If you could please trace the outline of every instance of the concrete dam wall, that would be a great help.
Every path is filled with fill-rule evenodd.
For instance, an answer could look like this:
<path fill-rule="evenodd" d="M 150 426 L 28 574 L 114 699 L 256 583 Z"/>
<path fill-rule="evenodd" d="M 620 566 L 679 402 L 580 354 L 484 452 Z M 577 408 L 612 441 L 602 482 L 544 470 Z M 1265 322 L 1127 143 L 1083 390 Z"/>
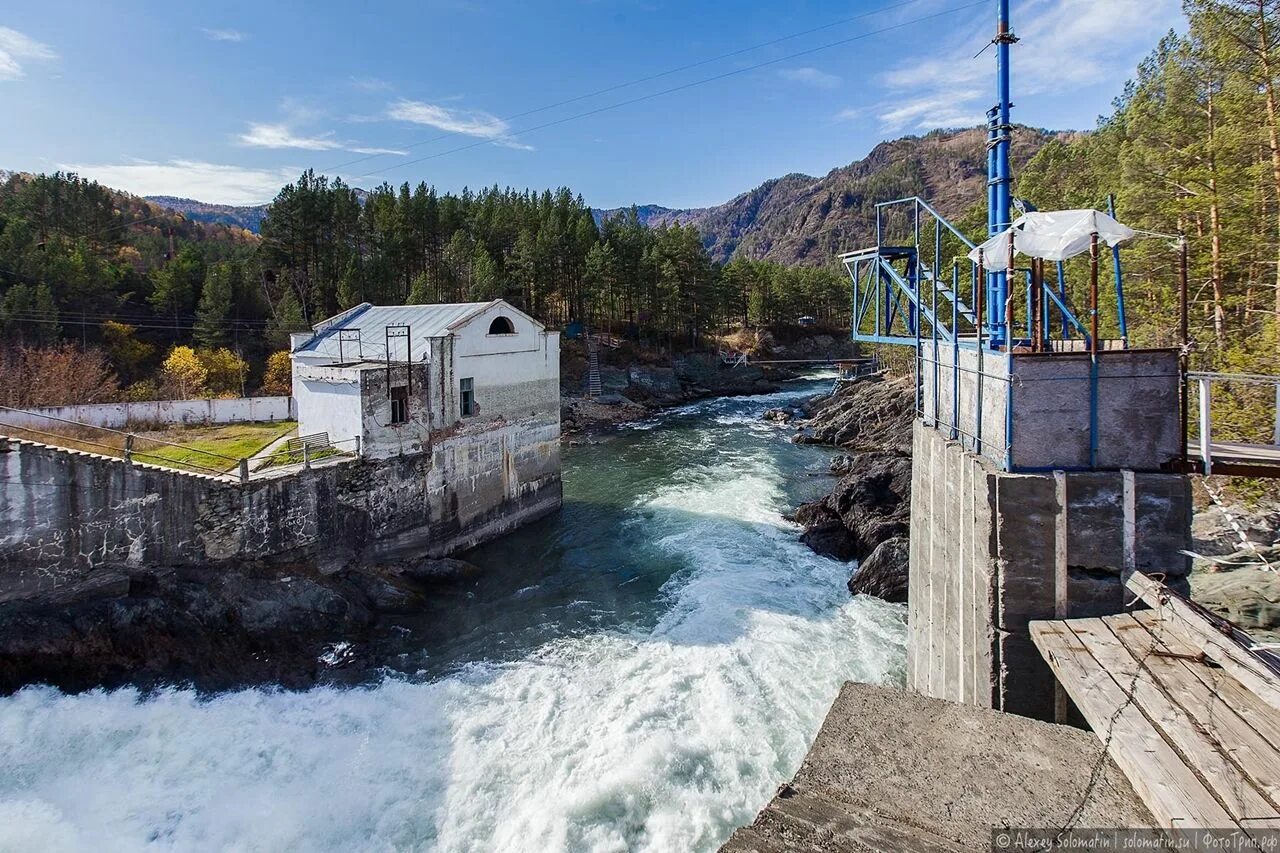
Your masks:
<path fill-rule="evenodd" d="M 395 547 L 414 548 L 415 555 L 442 556 L 474 545 L 559 508 L 561 501 L 558 424 L 530 420 L 438 437 L 427 453 L 379 460 L 326 461 L 312 467 L 241 483 L 0 436 L 0 591 L 0 597 L 19 596 L 76 582 L 97 567 L 114 565 L 138 568 L 206 564 L 274 558 L 315 562 L 323 569 L 337 569 L 363 558 L 390 553 Z"/>

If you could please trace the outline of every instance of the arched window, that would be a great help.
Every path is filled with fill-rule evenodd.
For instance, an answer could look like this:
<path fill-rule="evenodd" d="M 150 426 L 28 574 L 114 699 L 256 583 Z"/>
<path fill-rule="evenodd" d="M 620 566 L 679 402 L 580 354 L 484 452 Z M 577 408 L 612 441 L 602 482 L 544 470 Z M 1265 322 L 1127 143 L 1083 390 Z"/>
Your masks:
<path fill-rule="evenodd" d="M 514 326 L 512 322 L 509 318 L 500 315 L 493 320 L 489 328 L 488 334 L 493 335 L 502 335 L 515 334 Z"/>

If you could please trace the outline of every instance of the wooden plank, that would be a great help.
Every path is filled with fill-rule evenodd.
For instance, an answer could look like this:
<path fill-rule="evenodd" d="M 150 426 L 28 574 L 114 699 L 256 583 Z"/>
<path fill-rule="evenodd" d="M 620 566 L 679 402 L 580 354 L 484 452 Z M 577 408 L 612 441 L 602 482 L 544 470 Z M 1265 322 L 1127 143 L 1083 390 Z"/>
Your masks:
<path fill-rule="evenodd" d="M 1261 734 L 1242 717 L 1226 698 L 1200 678 L 1194 670 L 1198 668 L 1224 681 L 1231 678 L 1220 670 L 1211 670 L 1209 664 L 1152 654 L 1145 658 L 1145 667 L 1160 688 L 1190 716 L 1196 725 L 1217 743 L 1224 754 L 1251 782 L 1274 808 L 1280 808 L 1280 751 L 1276 743 Z M 1104 620 L 1131 655 L 1140 656 L 1151 648 L 1152 628 L 1131 615 L 1118 615 Z M 1156 626 L 1156 651 L 1168 653 L 1172 651 L 1158 635 L 1163 632 Z"/>
<path fill-rule="evenodd" d="M 1222 828 L 1238 825 L 1130 699 L 1114 678 L 1101 667 L 1090 651 L 1063 621 L 1038 621 L 1029 624 L 1032 638 L 1066 690 L 1160 826 L 1175 831 L 1199 828 Z"/>
<path fill-rule="evenodd" d="M 1179 673 L 1168 690 L 1153 677 L 1150 667 L 1163 659 L 1152 653 L 1159 650 L 1159 642 L 1145 627 L 1123 616 L 1098 619 L 1072 620 L 1066 623 L 1098 661 L 1127 692 L 1132 691 L 1136 704 L 1205 784 L 1236 821 L 1253 826 L 1280 828 L 1280 811 L 1226 754 L 1220 741 L 1218 725 L 1202 726 L 1178 700 L 1190 699 L 1183 683 L 1193 681 L 1189 673 Z M 1120 640 L 1117 632 L 1126 629 L 1134 648 Z M 1135 629 L 1141 636 L 1132 636 Z"/>
<path fill-rule="evenodd" d="M 1134 571 L 1126 581 L 1127 588 L 1161 614 L 1162 621 L 1175 631 L 1182 632 L 1187 643 L 1205 652 L 1207 656 L 1274 709 L 1280 711 L 1280 677 L 1232 636 L 1221 633 L 1183 599 L 1143 573 Z"/>
<path fill-rule="evenodd" d="M 1188 660 L 1161 658 L 1162 664 L 1151 663 L 1160 666 L 1181 667 L 1201 685 L 1202 697 L 1207 695 L 1210 699 L 1201 703 L 1205 713 L 1221 720 L 1216 709 L 1225 707 L 1246 724 L 1254 734 L 1241 734 L 1240 740 L 1256 749 L 1259 742 L 1271 751 L 1271 757 L 1263 751 L 1261 761 L 1250 763 L 1246 770 L 1255 776 L 1266 789 L 1280 784 L 1280 715 L 1221 668 Z M 1159 628 L 1159 613 L 1147 610 L 1130 614 L 1129 618 L 1156 633 L 1164 649 L 1174 654 L 1195 655 L 1199 650 L 1186 643 L 1180 634 Z M 1273 798 L 1280 806 L 1280 799 Z"/>

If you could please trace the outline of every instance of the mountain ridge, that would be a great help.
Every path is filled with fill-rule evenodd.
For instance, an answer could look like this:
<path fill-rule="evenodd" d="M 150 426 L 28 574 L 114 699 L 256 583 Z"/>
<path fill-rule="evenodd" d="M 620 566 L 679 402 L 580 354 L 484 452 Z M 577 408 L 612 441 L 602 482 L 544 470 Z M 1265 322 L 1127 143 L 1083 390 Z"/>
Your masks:
<path fill-rule="evenodd" d="M 697 227 L 713 260 L 724 262 L 738 258 L 808 265 L 828 264 L 834 255 L 874 243 L 875 203 L 903 197 L 918 196 L 928 199 L 944 216 L 955 220 L 985 199 L 986 171 L 986 127 L 943 130 L 881 142 L 864 157 L 817 177 L 797 172 L 771 178 L 719 205 L 680 209 L 654 203 L 606 209 L 591 208 L 597 224 L 635 209 L 639 222 L 649 228 L 677 224 Z M 242 206 L 214 204 L 170 196 L 146 196 L 146 200 L 198 221 L 235 225 L 258 234 L 269 205 Z M 1024 165 L 1050 140 L 1074 134 L 1016 125 L 1011 155 L 1015 170 Z"/>

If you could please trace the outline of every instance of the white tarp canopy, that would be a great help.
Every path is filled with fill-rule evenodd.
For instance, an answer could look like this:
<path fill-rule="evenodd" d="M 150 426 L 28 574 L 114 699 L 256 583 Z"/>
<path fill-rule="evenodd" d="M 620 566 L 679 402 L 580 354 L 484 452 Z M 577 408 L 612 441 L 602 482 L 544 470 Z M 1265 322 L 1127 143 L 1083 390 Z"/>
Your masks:
<path fill-rule="evenodd" d="M 1010 228 L 992 237 L 969 253 L 968 257 L 976 264 L 981 250 L 985 271 L 1000 272 L 1008 268 L 1009 240 L 1013 234 L 1014 249 L 1017 254 L 1053 261 L 1062 261 L 1088 251 L 1091 244 L 1091 234 L 1097 233 L 1100 241 L 1110 246 L 1114 246 L 1135 236 L 1135 232 L 1105 213 L 1089 209 L 1059 211 L 1029 212 L 1015 220 Z"/>

